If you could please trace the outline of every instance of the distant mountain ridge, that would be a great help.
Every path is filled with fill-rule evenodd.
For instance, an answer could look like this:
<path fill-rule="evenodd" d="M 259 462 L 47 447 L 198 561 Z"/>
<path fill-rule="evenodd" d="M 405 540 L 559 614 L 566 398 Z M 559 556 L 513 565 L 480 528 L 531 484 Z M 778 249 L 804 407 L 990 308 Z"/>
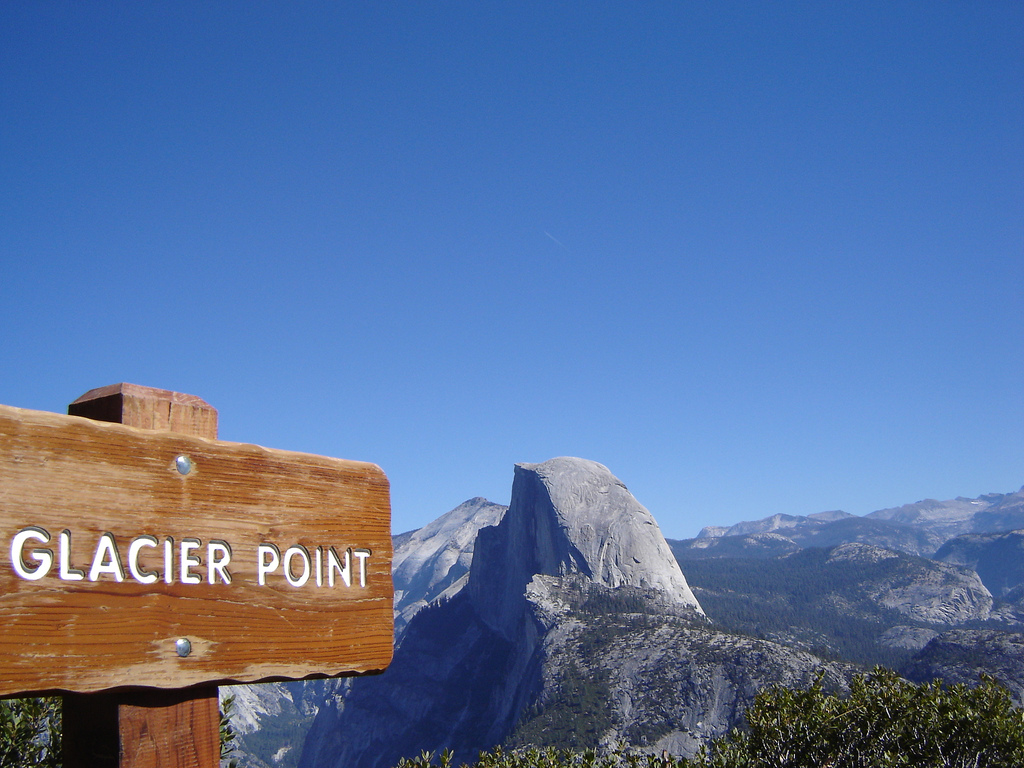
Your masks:
<path fill-rule="evenodd" d="M 1009 494 L 987 494 L 973 499 L 961 497 L 946 501 L 928 499 L 899 507 L 872 512 L 866 517 L 928 528 L 945 538 L 968 533 L 989 533 L 1020 528 L 1024 528 L 1024 486 L 1018 492 Z"/>
<path fill-rule="evenodd" d="M 829 548 L 805 548 L 773 557 L 729 557 L 681 559 L 694 590 L 709 616 L 722 628 L 754 636 L 764 637 L 830 658 L 842 658 L 869 667 L 879 663 L 895 668 L 947 628 L 992 620 L 994 599 L 974 570 L 860 543 L 848 543 Z"/>
<path fill-rule="evenodd" d="M 754 521 L 745 521 L 729 526 L 706 526 L 700 532 L 697 538 L 711 538 L 715 537 L 745 535 L 769 532 L 776 532 L 793 528 L 805 523 L 826 523 L 855 516 L 840 510 L 822 512 L 804 516 L 792 515 L 779 513 Z"/>
<path fill-rule="evenodd" d="M 710 526 L 703 528 L 695 539 L 685 540 L 688 548 L 710 556 L 723 543 L 715 540 L 769 533 L 775 533 L 801 547 L 814 546 L 831 546 L 856 541 L 917 555 L 932 556 L 949 538 L 966 533 L 992 533 L 1024 528 L 1024 488 L 1012 494 L 987 494 L 975 499 L 960 497 L 947 501 L 925 500 L 895 508 L 879 510 L 862 517 L 839 511 L 832 511 L 803 516 L 776 514 L 757 520 L 741 522 L 731 526 Z M 756 542 L 749 542 L 750 549 L 756 549 Z M 725 546 L 734 548 L 739 545 L 734 542 Z"/>

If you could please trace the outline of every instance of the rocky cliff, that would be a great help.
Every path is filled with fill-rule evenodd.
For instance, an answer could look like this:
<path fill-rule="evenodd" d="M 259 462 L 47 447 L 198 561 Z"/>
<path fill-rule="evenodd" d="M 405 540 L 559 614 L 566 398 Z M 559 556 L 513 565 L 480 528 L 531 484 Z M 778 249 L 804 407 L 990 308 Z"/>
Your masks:
<path fill-rule="evenodd" d="M 481 529 L 477 540 L 476 557 L 467 588 L 478 615 L 494 630 L 508 637 L 519 629 L 528 584 L 537 576 L 558 576 L 577 572 L 595 584 L 611 588 L 626 586 L 655 590 L 666 598 L 698 613 L 702 612 L 654 518 L 607 468 L 596 462 L 573 458 L 556 458 L 541 464 L 520 464 L 515 467 L 511 506 L 499 525 Z"/>
<path fill-rule="evenodd" d="M 605 588 L 574 575 L 562 577 L 539 577 L 530 584 L 530 598 L 541 627 L 542 666 L 539 690 L 505 741 L 508 746 L 613 747 L 621 743 L 652 753 L 694 754 L 701 745 L 741 724 L 744 713 L 758 691 L 771 684 L 805 688 L 819 670 L 824 670 L 829 688 L 843 688 L 852 669 L 846 665 L 826 662 L 811 654 L 768 641 L 721 632 L 647 593 L 634 587 Z"/>
<path fill-rule="evenodd" d="M 947 564 L 910 556 L 866 544 L 852 543 L 838 546 L 829 551 L 825 566 L 847 568 L 859 565 L 892 564 L 891 568 L 883 569 L 884 576 L 863 580 L 859 586 L 864 598 L 858 604 L 892 609 L 910 619 L 931 624 L 954 625 L 976 620 L 981 621 L 988 619 L 993 605 L 992 596 L 975 571 Z M 835 595 L 832 600 L 843 600 Z"/>
<path fill-rule="evenodd" d="M 934 555 L 937 560 L 975 570 L 992 594 L 1001 598 L 1006 597 L 1024 585 L 1024 529 L 1002 533 L 976 534 L 965 534 L 954 538 L 945 543 Z"/>
<path fill-rule="evenodd" d="M 497 744 L 540 743 L 553 738 L 564 744 L 594 746 L 622 739 L 637 745 L 690 754 L 706 739 L 736 725 L 757 689 L 769 683 L 802 684 L 824 663 L 810 654 L 766 641 L 728 635 L 711 628 L 651 515 L 603 465 L 579 459 L 558 458 L 541 464 L 516 466 L 511 504 L 498 525 L 481 528 L 475 546 L 467 587 L 420 610 L 409 623 L 390 669 L 380 677 L 354 680 L 349 694 L 322 707 L 309 733 L 300 764 L 309 767 L 383 768 L 422 751 L 454 750 L 457 762 Z M 847 670 L 829 666 L 830 679 L 840 686 Z"/>
<path fill-rule="evenodd" d="M 396 641 L 400 640 L 406 626 L 413 615 L 432 601 L 453 596 L 465 586 L 473 558 L 475 543 L 479 529 L 497 524 L 505 513 L 506 507 L 476 496 L 420 529 L 393 537 L 394 554 L 392 570 L 395 592 L 395 627 Z"/>
<path fill-rule="evenodd" d="M 222 711 L 227 711 L 236 735 L 232 757 L 243 768 L 290 768 L 297 763 L 309 726 L 326 698 L 325 691 L 338 683 L 333 680 L 319 680 L 225 686 L 219 688 Z"/>

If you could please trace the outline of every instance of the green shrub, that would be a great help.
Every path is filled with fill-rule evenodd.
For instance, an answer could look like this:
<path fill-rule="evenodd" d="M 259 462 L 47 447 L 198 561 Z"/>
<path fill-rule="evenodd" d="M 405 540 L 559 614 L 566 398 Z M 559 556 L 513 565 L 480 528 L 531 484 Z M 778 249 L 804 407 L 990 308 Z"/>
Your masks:
<path fill-rule="evenodd" d="M 917 685 L 907 681 L 879 666 L 871 674 L 854 677 L 848 697 L 823 693 L 821 677 L 806 691 L 776 687 L 759 693 L 746 715 L 748 728 L 716 741 L 690 764 L 695 768 L 817 768 L 887 768 L 907 765 L 916 768 L 1007 768 L 1024 766 L 1024 713 L 1014 709 L 1008 691 L 986 676 L 976 688 L 958 684 L 946 688 L 938 682 Z"/>
<path fill-rule="evenodd" d="M 15 768 L 60 768 L 62 760 L 61 723 L 61 699 L 57 697 L 0 700 L 0 766 Z"/>
<path fill-rule="evenodd" d="M 230 720 L 234 710 L 235 696 L 229 695 L 220 701 L 219 722 L 220 758 L 222 768 L 237 768 L 238 762 L 233 755 L 235 751 L 237 734 Z"/>

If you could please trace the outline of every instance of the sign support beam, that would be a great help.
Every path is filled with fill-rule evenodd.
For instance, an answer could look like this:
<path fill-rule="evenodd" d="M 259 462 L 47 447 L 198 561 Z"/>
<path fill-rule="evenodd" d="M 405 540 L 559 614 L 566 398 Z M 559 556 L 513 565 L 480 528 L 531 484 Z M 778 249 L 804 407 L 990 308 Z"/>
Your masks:
<path fill-rule="evenodd" d="M 63 768 L 219 768 L 219 707 L 217 686 L 200 686 L 186 689 L 63 695 Z M 199 398 L 170 391 L 128 384 L 118 384 L 89 391 L 69 406 L 68 414 L 109 422 L 212 439 L 217 439 L 217 410 Z"/>

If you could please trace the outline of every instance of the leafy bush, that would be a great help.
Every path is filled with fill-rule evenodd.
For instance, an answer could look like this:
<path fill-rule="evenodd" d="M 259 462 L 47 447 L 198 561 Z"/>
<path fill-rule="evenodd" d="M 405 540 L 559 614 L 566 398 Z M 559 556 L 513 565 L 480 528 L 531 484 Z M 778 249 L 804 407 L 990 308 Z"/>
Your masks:
<path fill-rule="evenodd" d="M 233 755 L 235 751 L 237 734 L 230 719 L 234 711 L 235 696 L 231 695 L 226 697 L 220 702 L 219 721 L 220 759 L 222 768 L 237 768 L 238 762 Z"/>
<path fill-rule="evenodd" d="M 60 768 L 62 760 L 61 723 L 61 699 L 56 697 L 0 700 L 0 765 L 22 768 Z"/>
<path fill-rule="evenodd" d="M 689 764 L 697 768 L 817 768 L 825 765 L 836 768 L 913 766 L 917 768 L 998 768 L 1024 765 L 1024 712 L 1013 709 L 1009 692 L 987 677 L 976 688 L 956 684 L 947 688 L 936 682 L 918 685 L 906 681 L 893 672 L 879 667 L 870 674 L 854 677 L 848 697 L 824 694 L 820 678 L 806 691 L 776 687 L 759 693 L 746 715 L 748 729 L 718 740 Z"/>

